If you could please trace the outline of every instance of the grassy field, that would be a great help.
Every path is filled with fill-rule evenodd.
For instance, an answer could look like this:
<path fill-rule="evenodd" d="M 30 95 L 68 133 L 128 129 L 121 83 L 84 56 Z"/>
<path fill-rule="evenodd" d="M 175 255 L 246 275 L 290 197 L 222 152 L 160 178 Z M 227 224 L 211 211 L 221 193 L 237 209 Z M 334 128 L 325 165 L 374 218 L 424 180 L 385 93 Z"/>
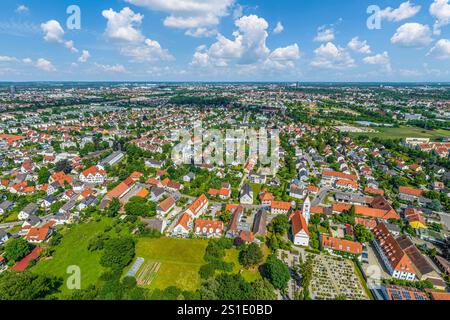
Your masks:
<path fill-rule="evenodd" d="M 256 269 L 252 269 L 248 270 L 243 267 L 239 262 L 238 258 L 239 254 L 239 250 L 232 248 L 234 249 L 227 250 L 226 255 L 224 259 L 224 261 L 229 262 L 233 262 L 234 266 L 233 273 L 240 273 L 245 280 L 249 282 L 262 278 L 258 270 Z"/>
<path fill-rule="evenodd" d="M 65 287 L 65 282 L 69 276 L 66 272 L 68 266 L 75 265 L 80 267 L 81 273 L 81 287 L 84 288 L 91 284 L 95 284 L 98 278 L 105 269 L 99 264 L 101 253 L 100 251 L 91 252 L 87 249 L 90 239 L 97 233 L 101 233 L 111 220 L 105 219 L 99 222 L 92 222 L 85 224 L 75 225 L 73 228 L 63 232 L 64 236 L 61 243 L 57 248 L 53 256 L 45 259 L 41 259 L 32 269 L 33 272 L 61 277 L 65 280 L 61 290 L 62 293 L 67 293 L 70 291 Z"/>
<path fill-rule="evenodd" d="M 382 139 L 403 139 L 411 137 L 428 138 L 435 140 L 445 137 L 450 136 L 450 131 L 441 129 L 439 130 L 427 130 L 415 127 L 402 126 L 398 128 L 381 127 L 373 128 L 378 132 L 370 133 L 351 133 L 351 135 L 356 136 L 360 136 L 360 135 L 372 137 L 378 137 Z"/>
<path fill-rule="evenodd" d="M 136 248 L 136 257 L 143 257 L 147 263 L 151 261 L 161 263 L 159 270 L 149 287 L 151 289 L 153 288 L 164 289 L 170 286 L 175 286 L 185 290 L 194 290 L 198 288 L 200 284 L 200 278 L 198 274 L 199 268 L 205 263 L 203 259 L 205 250 L 209 241 L 196 239 L 186 239 L 164 238 L 156 239 L 142 238 L 138 240 Z"/>

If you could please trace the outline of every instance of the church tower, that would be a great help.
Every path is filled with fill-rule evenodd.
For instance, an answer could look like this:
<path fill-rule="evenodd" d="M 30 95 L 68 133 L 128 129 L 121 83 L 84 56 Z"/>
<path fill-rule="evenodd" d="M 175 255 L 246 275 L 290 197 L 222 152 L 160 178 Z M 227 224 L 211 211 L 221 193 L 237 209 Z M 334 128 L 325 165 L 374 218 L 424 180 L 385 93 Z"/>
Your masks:
<path fill-rule="evenodd" d="M 303 204 L 302 213 L 307 223 L 308 224 L 309 224 L 311 208 L 311 203 L 309 197 L 310 196 L 306 196 L 305 200 Z"/>

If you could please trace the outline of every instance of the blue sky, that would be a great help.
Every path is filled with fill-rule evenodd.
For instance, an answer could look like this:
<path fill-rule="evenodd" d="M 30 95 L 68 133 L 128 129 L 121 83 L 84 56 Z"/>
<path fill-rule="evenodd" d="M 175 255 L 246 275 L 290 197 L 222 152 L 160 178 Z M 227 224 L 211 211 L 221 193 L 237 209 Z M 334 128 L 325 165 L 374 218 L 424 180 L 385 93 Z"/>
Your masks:
<path fill-rule="evenodd" d="M 187 81 L 441 81 L 450 81 L 450 0 L 373 1 L 357 0 L 282 0 L 278 1 L 202 0 L 55 0 L 2 0 L 0 14 L 0 81 L 63 80 L 88 81 L 92 80 Z M 81 29 L 68 29 L 66 8 L 76 4 L 81 10 Z M 367 12 L 368 5 L 375 5 L 379 8 L 371 22 L 380 21 L 380 28 L 368 28 L 367 21 L 370 16 Z"/>

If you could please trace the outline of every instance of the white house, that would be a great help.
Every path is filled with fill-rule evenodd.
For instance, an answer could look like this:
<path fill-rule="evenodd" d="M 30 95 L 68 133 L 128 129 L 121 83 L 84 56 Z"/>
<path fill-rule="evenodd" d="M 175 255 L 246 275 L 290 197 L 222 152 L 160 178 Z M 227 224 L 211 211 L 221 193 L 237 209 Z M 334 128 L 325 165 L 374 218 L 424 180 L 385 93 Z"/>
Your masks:
<path fill-rule="evenodd" d="M 33 215 L 37 212 L 38 208 L 38 205 L 34 203 L 30 203 L 23 209 L 19 212 L 18 217 L 19 220 L 26 220 L 29 216 Z"/>
<path fill-rule="evenodd" d="M 251 187 L 247 184 L 245 184 L 242 188 L 240 194 L 240 203 L 243 204 L 253 204 L 253 191 Z"/>
<path fill-rule="evenodd" d="M 191 216 L 187 213 L 183 213 L 185 214 L 182 214 L 173 230 L 172 234 L 175 236 L 179 236 L 184 237 L 188 236 L 192 228 L 192 220 Z"/>
<path fill-rule="evenodd" d="M 103 167 L 98 165 L 94 165 L 80 173 L 79 180 L 85 183 L 96 184 L 103 184 L 106 178 L 106 172 Z"/>
<path fill-rule="evenodd" d="M 198 219 L 195 222 L 195 228 L 194 226 L 195 234 L 199 236 L 210 237 L 220 237 L 222 236 L 223 228 L 223 222 L 221 221 Z"/>

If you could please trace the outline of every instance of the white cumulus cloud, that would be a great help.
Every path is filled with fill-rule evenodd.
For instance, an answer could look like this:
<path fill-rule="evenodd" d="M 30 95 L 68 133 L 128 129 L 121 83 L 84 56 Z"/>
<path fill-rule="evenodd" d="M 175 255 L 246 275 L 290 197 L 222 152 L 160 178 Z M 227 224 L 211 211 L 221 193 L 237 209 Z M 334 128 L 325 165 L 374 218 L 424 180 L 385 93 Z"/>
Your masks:
<path fill-rule="evenodd" d="M 112 9 L 102 11 L 102 14 L 107 20 L 107 24 L 105 34 L 107 37 L 118 42 L 120 47 L 120 51 L 123 55 L 131 58 L 132 60 L 140 62 L 146 61 L 167 60 L 172 60 L 173 56 L 156 41 L 145 37 L 140 28 L 144 16 L 135 12 L 126 6 L 119 12 L 117 12 Z"/>
<path fill-rule="evenodd" d="M 391 39 L 391 43 L 396 44 L 403 47 L 424 47 L 428 45 L 432 42 L 431 31 L 428 25 L 424 25 L 417 23 L 406 23 L 398 28 L 396 32 Z"/>
<path fill-rule="evenodd" d="M 29 12 L 29 8 L 26 6 L 22 4 L 23 5 L 19 5 L 16 9 L 15 11 L 20 14 L 28 13 Z"/>
<path fill-rule="evenodd" d="M 368 45 L 367 41 L 360 41 L 358 36 L 351 39 L 351 41 L 347 44 L 348 48 L 349 48 L 354 51 L 365 54 L 370 54 L 371 52 L 370 46 Z"/>
<path fill-rule="evenodd" d="M 326 43 L 322 45 L 314 51 L 315 55 L 314 59 L 310 62 L 313 67 L 329 69 L 343 69 L 348 68 L 355 67 L 355 61 L 345 49 L 337 46 L 331 42 Z"/>
<path fill-rule="evenodd" d="M 274 34 L 278 34 L 284 31 L 284 27 L 280 21 L 278 21 L 275 28 L 274 28 L 273 32 Z"/>
<path fill-rule="evenodd" d="M 449 0 L 434 0 L 429 9 L 430 14 L 436 18 L 436 20 L 434 26 L 433 31 L 435 35 L 440 35 L 441 33 L 441 28 L 449 24 L 450 24 L 450 5 Z"/>
<path fill-rule="evenodd" d="M 316 38 L 315 36 L 314 41 L 319 42 L 326 42 L 333 41 L 335 37 L 334 33 L 334 29 L 332 27 L 328 28 L 326 26 L 322 26 L 318 28 Z"/>
<path fill-rule="evenodd" d="M 221 18 L 226 16 L 229 14 L 229 10 L 233 7 L 235 0 L 125 0 L 134 5 L 148 8 L 152 10 L 164 12 L 169 15 L 163 21 L 165 26 L 170 27 L 190 30 L 187 35 L 198 34 L 194 29 L 203 28 L 210 28 L 214 29 L 220 22 Z M 242 11 L 238 5 L 238 12 L 242 15 Z"/>
<path fill-rule="evenodd" d="M 87 61 L 91 56 L 89 51 L 87 50 L 83 50 L 81 55 L 78 60 L 79 62 L 83 63 L 87 62 Z"/>
<path fill-rule="evenodd" d="M 234 38 L 233 41 L 220 34 L 217 35 L 216 40 L 209 48 L 204 45 L 198 47 L 193 57 L 191 64 L 192 66 L 211 67 L 224 67 L 232 65 L 238 65 L 245 66 L 256 65 L 267 68 L 280 69 L 288 67 L 293 67 L 294 61 L 300 58 L 300 50 L 297 44 L 293 44 L 282 48 L 277 48 L 272 51 L 267 47 L 266 41 L 268 37 L 267 30 L 269 26 L 265 19 L 254 15 L 250 15 L 242 17 L 235 21 L 237 29 L 233 34 Z"/>
<path fill-rule="evenodd" d="M 437 41 L 433 48 L 429 51 L 427 55 L 442 60 L 446 59 L 450 59 L 450 40 L 448 39 L 439 39 L 441 40 Z"/>
<path fill-rule="evenodd" d="M 41 24 L 41 29 L 44 33 L 44 40 L 51 43 L 56 43 L 64 45 L 67 48 L 73 52 L 78 52 L 78 51 L 74 46 L 73 40 L 68 40 L 67 42 L 64 38 L 65 32 L 58 21 L 54 20 L 50 20 L 46 22 Z"/>
<path fill-rule="evenodd" d="M 421 6 L 412 4 L 410 1 L 407 1 L 402 3 L 399 7 L 394 9 L 390 7 L 385 8 L 384 10 L 380 11 L 380 18 L 390 21 L 398 22 L 415 16 L 421 9 Z"/>
<path fill-rule="evenodd" d="M 125 67 L 123 65 L 119 64 L 112 65 L 95 63 L 95 66 L 102 71 L 106 72 L 115 73 L 126 73 L 127 71 Z"/>
<path fill-rule="evenodd" d="M 35 66 L 39 69 L 44 71 L 51 72 L 56 70 L 57 69 L 53 66 L 52 62 L 43 58 L 39 58 L 37 61 Z"/>

